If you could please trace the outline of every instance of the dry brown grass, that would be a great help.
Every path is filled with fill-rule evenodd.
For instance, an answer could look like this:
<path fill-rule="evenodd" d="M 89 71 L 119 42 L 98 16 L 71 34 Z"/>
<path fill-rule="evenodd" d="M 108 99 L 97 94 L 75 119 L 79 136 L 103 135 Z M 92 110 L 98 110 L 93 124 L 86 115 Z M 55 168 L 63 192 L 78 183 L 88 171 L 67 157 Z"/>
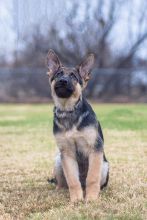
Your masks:
<path fill-rule="evenodd" d="M 50 219 L 48 220 L 57 219 L 67 220 L 70 219 L 105 219 L 134 220 L 147 219 L 147 129 L 144 128 L 140 130 L 109 128 L 105 125 L 104 129 L 106 144 L 106 154 L 110 162 L 110 180 L 108 188 L 100 193 L 100 197 L 97 201 L 89 204 L 80 203 L 74 206 L 69 203 L 69 195 L 67 191 L 56 191 L 54 186 L 47 184 L 47 178 L 51 175 L 53 166 L 55 151 L 55 143 L 52 134 L 52 107 L 48 108 L 48 106 L 0 106 L 1 123 L 0 130 L 0 220 L 19 219 Z M 100 106 L 100 111 L 104 119 L 107 114 L 106 108 L 109 106 Z M 110 109 L 115 109 L 115 106 Z"/>

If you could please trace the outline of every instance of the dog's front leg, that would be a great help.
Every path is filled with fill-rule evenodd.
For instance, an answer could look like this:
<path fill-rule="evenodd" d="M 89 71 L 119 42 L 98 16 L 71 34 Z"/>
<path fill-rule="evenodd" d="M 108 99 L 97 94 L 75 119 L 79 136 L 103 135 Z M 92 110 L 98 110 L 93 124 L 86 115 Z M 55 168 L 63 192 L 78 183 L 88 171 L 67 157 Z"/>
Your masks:
<path fill-rule="evenodd" d="M 86 182 L 86 199 L 87 201 L 96 200 L 99 194 L 100 188 L 101 171 L 102 165 L 103 153 L 99 151 L 95 152 L 90 153 L 89 158 L 89 165 L 87 177 Z"/>
<path fill-rule="evenodd" d="M 62 153 L 62 157 L 61 155 L 62 161 L 62 165 L 64 173 L 69 189 L 71 202 L 76 202 L 78 201 L 83 200 L 83 193 L 80 181 L 79 180 L 79 173 L 78 164 L 75 157 L 67 154 L 68 153 Z"/>

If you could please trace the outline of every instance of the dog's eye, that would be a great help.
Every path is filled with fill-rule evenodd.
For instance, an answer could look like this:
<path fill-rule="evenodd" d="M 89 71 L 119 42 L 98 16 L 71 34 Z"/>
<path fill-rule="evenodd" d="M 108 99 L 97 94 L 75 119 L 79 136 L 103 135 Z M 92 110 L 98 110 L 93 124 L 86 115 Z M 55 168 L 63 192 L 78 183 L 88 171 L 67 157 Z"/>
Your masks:
<path fill-rule="evenodd" d="M 71 73 L 70 76 L 72 79 L 77 80 L 78 80 L 78 79 L 74 73 Z"/>
<path fill-rule="evenodd" d="M 63 71 L 59 71 L 61 72 L 56 72 L 51 79 L 51 82 L 57 78 L 62 76 L 64 74 Z"/>
<path fill-rule="evenodd" d="M 63 75 L 63 71 L 59 71 L 61 72 L 57 72 L 56 75 L 58 77 L 62 76 Z"/>

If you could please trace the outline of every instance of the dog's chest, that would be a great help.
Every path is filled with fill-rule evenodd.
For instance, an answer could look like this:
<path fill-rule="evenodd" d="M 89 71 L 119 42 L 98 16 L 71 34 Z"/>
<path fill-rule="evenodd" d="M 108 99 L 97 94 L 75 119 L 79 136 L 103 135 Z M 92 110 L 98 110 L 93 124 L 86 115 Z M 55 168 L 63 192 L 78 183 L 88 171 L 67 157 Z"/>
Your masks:
<path fill-rule="evenodd" d="M 78 151 L 83 153 L 85 155 L 89 154 L 90 152 L 93 148 L 97 137 L 97 133 L 95 128 L 93 126 L 89 126 L 87 127 L 86 127 L 81 130 L 77 130 L 77 128 L 75 127 L 67 131 L 62 132 L 55 135 L 56 141 L 58 146 L 60 150 L 65 150 L 74 152 L 78 150 Z"/>

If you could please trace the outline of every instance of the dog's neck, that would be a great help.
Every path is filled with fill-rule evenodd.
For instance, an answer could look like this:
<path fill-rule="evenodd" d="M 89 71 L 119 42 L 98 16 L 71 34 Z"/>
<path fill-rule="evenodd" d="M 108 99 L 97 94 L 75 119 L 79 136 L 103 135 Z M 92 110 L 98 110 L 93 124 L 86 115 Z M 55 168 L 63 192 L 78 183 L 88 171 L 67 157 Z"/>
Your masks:
<path fill-rule="evenodd" d="M 59 111 L 66 112 L 71 112 L 75 110 L 79 105 L 82 100 L 82 94 L 78 99 L 73 97 L 71 97 L 67 99 L 62 98 L 54 97 L 54 100 L 55 108 L 59 110 Z"/>
<path fill-rule="evenodd" d="M 59 119 L 63 119 L 63 120 L 68 118 L 69 119 L 71 120 L 68 122 L 72 122 L 71 121 L 76 119 L 74 118 L 78 118 L 79 112 L 80 108 L 81 110 L 82 104 L 83 103 L 81 98 L 79 98 L 78 101 L 77 101 L 72 109 L 73 110 L 62 110 L 59 108 L 55 106 L 54 109 L 54 116 L 58 118 Z"/>
<path fill-rule="evenodd" d="M 82 96 L 80 97 L 79 98 L 74 105 L 74 106 L 71 107 L 73 108 L 60 108 L 57 106 L 54 107 L 54 115 L 59 118 L 65 118 L 69 117 L 69 118 L 73 116 L 75 116 L 75 115 L 80 108 L 81 108 L 82 104 Z"/>

